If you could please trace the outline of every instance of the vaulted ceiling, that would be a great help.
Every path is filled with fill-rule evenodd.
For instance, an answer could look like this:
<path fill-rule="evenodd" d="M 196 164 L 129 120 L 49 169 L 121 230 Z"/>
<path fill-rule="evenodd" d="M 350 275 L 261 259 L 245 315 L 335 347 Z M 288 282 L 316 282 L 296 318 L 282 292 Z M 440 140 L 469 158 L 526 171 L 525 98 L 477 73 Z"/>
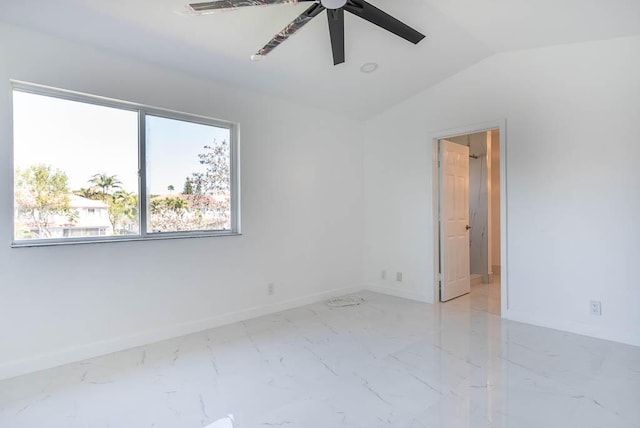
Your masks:
<path fill-rule="evenodd" d="M 357 118 L 368 118 L 486 57 L 499 52 L 625 36 L 640 35 L 640 0 L 368 0 L 373 4 L 427 35 L 426 39 L 415 45 L 349 14 L 345 15 L 345 37 L 346 63 L 333 66 L 326 17 L 316 18 L 260 62 L 250 62 L 250 56 L 305 9 L 309 3 L 246 8 L 202 16 L 185 14 L 185 0 L 3 0 L 0 4 L 0 20 L 89 44 L 171 68 L 333 111 Z M 376 62 L 379 66 L 375 73 L 363 74 L 359 68 L 367 62 Z"/>

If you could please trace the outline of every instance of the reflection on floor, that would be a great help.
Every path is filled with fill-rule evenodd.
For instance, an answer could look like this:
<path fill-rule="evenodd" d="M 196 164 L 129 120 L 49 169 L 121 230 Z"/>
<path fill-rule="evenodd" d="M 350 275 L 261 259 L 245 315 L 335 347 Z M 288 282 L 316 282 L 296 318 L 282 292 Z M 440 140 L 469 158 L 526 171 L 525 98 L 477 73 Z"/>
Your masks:
<path fill-rule="evenodd" d="M 471 291 L 470 293 L 449 301 L 444 304 L 450 307 L 455 307 L 462 310 L 463 309 L 481 311 L 497 315 L 500 315 L 501 307 L 501 298 L 500 277 L 496 274 L 490 284 L 481 284 L 471 285 Z"/>
<path fill-rule="evenodd" d="M 586 428 L 594 427 L 625 428 L 640 427 L 640 348 L 600 340 L 504 320 L 487 312 L 459 308 L 459 303 L 431 305 L 368 292 L 361 294 L 367 301 L 356 307 L 332 308 L 320 303 L 0 382 L 0 426 L 10 428 L 61 427 L 252 428 L 285 427 L 289 428 L 380 427 L 409 428 L 441 427 Z M 473 294 L 468 301 L 475 306 Z"/>

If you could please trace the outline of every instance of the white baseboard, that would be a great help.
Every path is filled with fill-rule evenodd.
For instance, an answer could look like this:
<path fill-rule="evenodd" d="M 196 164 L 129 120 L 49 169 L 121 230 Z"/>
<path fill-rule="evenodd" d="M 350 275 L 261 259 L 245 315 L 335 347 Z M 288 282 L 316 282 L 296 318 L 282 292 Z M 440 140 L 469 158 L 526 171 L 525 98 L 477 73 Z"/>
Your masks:
<path fill-rule="evenodd" d="M 502 317 L 510 320 L 538 326 L 577 334 L 636 346 L 640 346 L 640 337 L 609 329 L 605 329 L 597 326 L 584 324 L 566 320 L 555 318 L 544 317 L 530 313 L 508 309 L 507 314 Z"/>
<path fill-rule="evenodd" d="M 366 289 L 383 294 L 385 294 L 408 299 L 422 302 L 427 303 L 433 303 L 430 295 L 402 289 L 398 287 L 385 286 L 375 285 L 367 285 Z"/>
<path fill-rule="evenodd" d="M 79 361 L 148 344 L 210 329 L 229 324 L 254 318 L 289 309 L 314 303 L 331 298 L 360 291 L 365 288 L 361 286 L 351 286 L 327 291 L 284 301 L 269 305 L 256 307 L 205 319 L 188 322 L 107 340 L 85 344 L 6 363 L 0 365 L 0 380 Z"/>

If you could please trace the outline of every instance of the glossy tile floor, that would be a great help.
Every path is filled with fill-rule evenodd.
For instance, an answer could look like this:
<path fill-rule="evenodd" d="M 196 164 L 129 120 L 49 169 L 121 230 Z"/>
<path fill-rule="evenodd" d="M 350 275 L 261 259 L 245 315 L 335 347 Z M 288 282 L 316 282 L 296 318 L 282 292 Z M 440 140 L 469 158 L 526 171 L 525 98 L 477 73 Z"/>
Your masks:
<path fill-rule="evenodd" d="M 488 312 L 466 308 L 463 301 L 436 306 L 365 292 L 366 303 L 356 307 L 332 308 L 320 303 L 196 334 L 0 382 L 0 428 L 77 427 L 180 427 L 243 428 L 288 427 L 321 428 L 346 427 L 506 427 L 619 428 L 640 427 L 640 348 L 624 345 L 503 320 Z"/>

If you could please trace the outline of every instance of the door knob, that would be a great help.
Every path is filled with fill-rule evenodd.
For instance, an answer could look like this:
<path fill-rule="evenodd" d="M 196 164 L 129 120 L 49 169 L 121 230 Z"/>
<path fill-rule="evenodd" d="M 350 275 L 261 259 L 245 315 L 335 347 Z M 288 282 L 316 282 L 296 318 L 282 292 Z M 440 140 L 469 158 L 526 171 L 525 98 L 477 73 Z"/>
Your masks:
<path fill-rule="evenodd" d="M 466 225 L 465 228 L 467 230 L 471 229 L 472 228 L 468 225 Z"/>

